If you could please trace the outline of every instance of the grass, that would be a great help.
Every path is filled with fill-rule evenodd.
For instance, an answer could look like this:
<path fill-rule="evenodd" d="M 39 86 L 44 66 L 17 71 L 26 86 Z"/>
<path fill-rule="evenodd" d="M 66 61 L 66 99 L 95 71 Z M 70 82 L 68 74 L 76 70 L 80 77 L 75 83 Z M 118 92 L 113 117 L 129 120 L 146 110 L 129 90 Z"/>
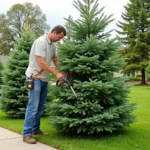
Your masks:
<path fill-rule="evenodd" d="M 36 136 L 35 138 L 39 141 L 46 144 L 50 145 L 53 147 L 58 148 L 61 150 L 130 150 L 128 149 L 135 150 L 146 150 L 150 149 L 149 140 L 150 142 L 150 108 L 149 110 L 150 104 L 150 86 L 135 86 L 131 88 L 130 99 L 131 102 L 136 102 L 137 104 L 137 109 L 133 112 L 137 117 L 137 122 L 133 124 L 127 129 L 121 132 L 110 134 L 105 135 L 103 134 L 100 136 L 87 136 L 67 135 L 56 130 L 50 126 L 48 124 L 48 118 L 44 117 L 41 121 L 41 127 L 45 132 L 49 132 L 49 136 Z M 4 113 L 0 111 L 0 126 L 11 130 L 20 133 L 22 132 L 23 123 L 23 119 L 11 119 L 7 117 Z"/>

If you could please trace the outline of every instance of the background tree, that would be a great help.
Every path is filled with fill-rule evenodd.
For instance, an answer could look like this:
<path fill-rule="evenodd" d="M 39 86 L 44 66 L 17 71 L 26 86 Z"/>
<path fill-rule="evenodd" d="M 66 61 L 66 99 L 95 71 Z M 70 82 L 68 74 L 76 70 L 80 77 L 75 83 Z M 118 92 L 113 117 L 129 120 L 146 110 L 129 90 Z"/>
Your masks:
<path fill-rule="evenodd" d="M 1 108 L 8 116 L 16 118 L 24 117 L 27 100 L 27 91 L 24 87 L 25 75 L 25 71 L 28 65 L 29 59 L 29 53 L 35 37 L 32 31 L 30 30 L 24 30 L 21 34 L 21 38 L 18 39 L 18 43 L 15 47 L 15 50 L 11 52 L 10 58 L 9 59 L 6 63 L 5 70 L 4 68 L 2 80 L 3 78 L 2 90 L 0 100 L 1 104 Z"/>
<path fill-rule="evenodd" d="M 2 79 L 2 71 L 4 68 L 2 62 L 0 60 L 0 94 L 1 96 L 1 91 Z"/>
<path fill-rule="evenodd" d="M 125 65 L 124 71 L 127 75 L 127 73 L 132 73 L 136 71 L 141 71 L 142 76 L 141 79 L 141 84 L 146 84 L 145 75 L 145 69 L 148 65 L 149 60 L 150 44 L 150 34 L 149 30 L 150 26 L 150 1 L 146 0 L 129 0 L 129 3 L 124 7 L 126 12 L 122 13 L 122 17 L 123 21 L 121 22 L 120 20 L 118 23 L 118 27 L 119 27 L 123 30 L 121 31 L 117 31 L 120 36 L 120 38 L 122 41 L 126 46 L 126 47 L 121 53 L 123 57 L 127 58 L 126 63 L 127 61 L 126 67 Z"/>
<path fill-rule="evenodd" d="M 128 100 L 129 89 L 124 83 L 124 79 L 115 77 L 113 75 L 114 72 L 118 72 L 124 64 L 124 60 L 118 56 L 116 51 L 120 44 L 114 39 L 109 39 L 108 37 L 110 32 L 105 32 L 106 26 L 114 19 L 111 19 L 112 14 L 108 16 L 103 13 L 104 8 L 98 9 L 98 0 L 76 0 L 73 4 L 77 9 L 80 13 L 80 19 L 74 20 L 66 19 L 70 24 L 70 40 L 66 41 L 62 44 L 59 45 L 58 50 L 60 65 L 60 71 L 65 73 L 68 72 L 71 74 L 70 79 L 77 94 L 77 99 L 73 94 L 70 88 L 66 84 L 61 87 L 51 90 L 51 96 L 52 94 L 55 102 L 47 104 L 47 110 L 50 116 L 50 123 L 55 127 L 60 130 L 70 132 L 90 134 L 105 132 L 106 131 L 111 132 L 125 128 L 135 121 L 135 117 L 131 114 L 134 109 L 134 104 L 130 104 Z"/>
<path fill-rule="evenodd" d="M 150 60 L 146 69 L 147 79 L 149 82 L 150 80 Z M 150 54 L 150 53 L 149 52 L 149 54 Z"/>
<path fill-rule="evenodd" d="M 5 14 L 0 14 L 0 54 L 9 54 L 10 50 L 12 50 L 14 49 L 14 45 L 17 43 L 17 39 L 22 35 L 20 35 L 22 28 L 24 28 L 28 23 L 29 28 L 31 28 L 37 37 L 44 33 L 47 30 L 49 30 L 49 26 L 46 22 L 46 15 L 42 13 L 42 11 L 38 5 L 34 5 L 30 3 L 26 3 L 22 4 L 16 4 L 11 7 L 7 12 L 5 16 Z"/>
<path fill-rule="evenodd" d="M 67 33 L 67 35 L 65 39 L 68 38 L 66 39 L 70 41 L 71 39 L 70 33 L 71 31 L 70 32 L 71 25 L 69 21 L 65 24 L 65 25 Z M 72 16 L 70 15 L 69 14 L 68 20 L 73 20 Z"/>

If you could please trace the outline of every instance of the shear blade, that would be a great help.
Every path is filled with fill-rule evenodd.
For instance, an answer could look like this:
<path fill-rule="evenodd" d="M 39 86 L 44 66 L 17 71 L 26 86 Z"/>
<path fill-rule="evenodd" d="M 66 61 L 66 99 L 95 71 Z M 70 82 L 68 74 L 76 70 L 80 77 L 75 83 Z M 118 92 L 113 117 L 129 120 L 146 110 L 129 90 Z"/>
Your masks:
<path fill-rule="evenodd" d="M 77 98 L 77 96 L 73 88 L 72 87 L 71 85 L 70 87 L 71 89 L 76 98 Z"/>

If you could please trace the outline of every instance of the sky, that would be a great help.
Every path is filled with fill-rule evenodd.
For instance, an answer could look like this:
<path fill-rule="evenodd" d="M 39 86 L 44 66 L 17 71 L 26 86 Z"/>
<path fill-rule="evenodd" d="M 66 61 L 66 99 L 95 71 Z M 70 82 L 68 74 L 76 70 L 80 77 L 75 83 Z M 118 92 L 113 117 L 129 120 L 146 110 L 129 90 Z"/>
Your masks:
<path fill-rule="evenodd" d="M 68 18 L 69 14 L 70 15 L 74 18 L 72 19 L 78 19 L 79 17 L 79 12 L 73 5 L 73 0 L 9 0 L 9 3 L 8 0 L 0 0 L 0 14 L 4 13 L 5 14 L 13 5 L 18 3 L 22 4 L 25 2 L 29 2 L 33 4 L 34 5 L 39 5 L 39 6 L 44 14 L 45 14 L 47 18 L 47 22 L 50 26 L 52 28 L 56 25 L 61 24 L 59 25 L 64 25 L 65 23 L 65 22 L 64 18 Z M 99 0 L 99 8 L 101 8 L 105 6 L 105 8 L 103 12 L 107 15 L 109 15 L 113 14 L 113 16 L 112 18 L 116 20 L 114 21 L 107 26 L 106 30 L 118 29 L 116 25 L 116 22 L 117 24 L 118 20 L 121 20 L 121 15 L 123 11 L 124 13 L 124 6 L 130 1 L 128 0 Z M 114 32 L 113 31 L 112 36 L 114 36 L 117 34 Z"/>

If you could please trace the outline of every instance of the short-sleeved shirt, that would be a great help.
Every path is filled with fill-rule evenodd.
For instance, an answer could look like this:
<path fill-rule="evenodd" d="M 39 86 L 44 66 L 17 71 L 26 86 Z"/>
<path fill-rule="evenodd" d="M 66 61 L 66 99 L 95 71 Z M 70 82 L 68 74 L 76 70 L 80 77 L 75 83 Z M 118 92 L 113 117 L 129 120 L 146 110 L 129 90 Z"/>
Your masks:
<path fill-rule="evenodd" d="M 30 77 L 32 75 L 34 76 L 36 74 L 42 69 L 38 64 L 37 60 L 37 56 L 40 56 L 45 58 L 46 63 L 50 65 L 50 64 L 54 57 L 56 57 L 56 48 L 54 44 L 50 41 L 47 35 L 48 34 L 46 34 L 42 36 L 35 40 L 35 41 L 32 46 L 30 53 L 29 61 L 29 65 L 27 69 L 25 75 L 26 73 L 26 76 Z M 38 78 L 42 80 L 43 81 L 47 82 L 48 81 L 49 73 L 50 72 L 43 71 Z"/>

